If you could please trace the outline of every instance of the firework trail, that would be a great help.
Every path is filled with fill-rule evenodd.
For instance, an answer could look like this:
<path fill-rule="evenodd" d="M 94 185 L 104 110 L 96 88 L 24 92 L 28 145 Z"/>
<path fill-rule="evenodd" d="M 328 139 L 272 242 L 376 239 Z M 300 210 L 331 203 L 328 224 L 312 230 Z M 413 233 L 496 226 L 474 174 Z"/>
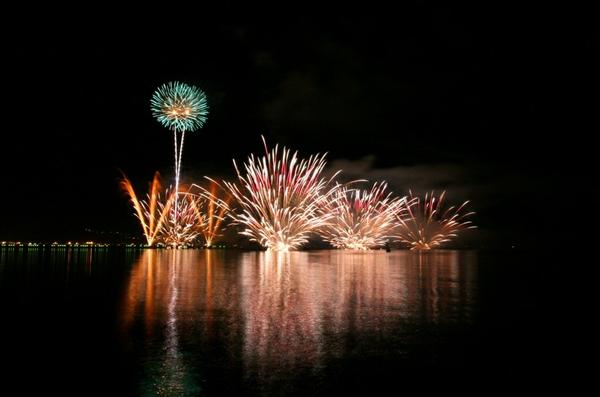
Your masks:
<path fill-rule="evenodd" d="M 329 179 L 322 178 L 321 175 L 326 164 L 325 155 L 314 155 L 302 160 L 298 159 L 297 154 L 284 147 L 280 154 L 278 144 L 270 152 L 263 137 L 265 155 L 259 158 L 251 154 L 244 166 L 245 174 L 241 173 L 235 161 L 234 165 L 240 184 L 224 182 L 225 186 L 241 210 L 229 214 L 234 224 L 242 225 L 244 229 L 241 233 L 269 250 L 284 251 L 298 248 L 307 242 L 309 235 L 325 225 L 331 216 L 319 210 L 336 191 L 340 185 L 331 186 L 331 182 L 337 173 Z"/>
<path fill-rule="evenodd" d="M 139 200 L 129 179 L 124 174 L 120 184 L 121 188 L 127 193 L 134 208 L 136 216 L 140 222 L 148 246 L 151 246 L 158 242 L 162 228 L 171 207 L 172 202 L 172 198 L 167 199 L 163 204 L 160 193 L 161 189 L 160 174 L 156 172 L 150 186 L 149 192 L 146 196 L 146 200 Z"/>
<path fill-rule="evenodd" d="M 463 230 L 476 228 L 470 221 L 464 219 L 474 214 L 473 212 L 463 214 L 461 213 L 469 202 L 468 200 L 458 207 L 452 206 L 445 210 L 443 209 L 446 191 L 437 198 L 434 192 L 425 195 L 423 201 L 420 197 L 414 198 L 410 191 L 411 202 L 414 200 L 414 206 L 407 206 L 408 218 L 398 217 L 399 224 L 398 233 L 395 237 L 399 242 L 409 245 L 411 250 L 427 250 L 439 247 L 439 246 L 457 236 L 459 231 Z"/>
<path fill-rule="evenodd" d="M 332 195 L 331 199 L 323 202 L 322 212 L 333 215 L 328 223 L 319 230 L 320 235 L 335 248 L 364 250 L 384 246 L 391 236 L 393 231 L 398 225 L 398 218 L 403 217 L 407 207 L 406 197 L 393 197 L 391 193 L 386 193 L 387 183 L 375 183 L 370 190 L 353 189 L 346 186 L 341 187 Z"/>
<path fill-rule="evenodd" d="M 221 236 L 222 227 L 226 216 L 231 210 L 230 204 L 232 197 L 227 194 L 224 198 L 219 196 L 219 190 L 220 186 L 214 181 L 209 178 L 207 178 L 210 182 L 210 187 L 207 189 L 198 185 L 194 185 L 192 186 L 199 190 L 198 195 L 206 200 L 206 212 L 201 214 L 201 215 L 205 217 L 204 225 L 202 229 L 202 235 L 204 239 L 206 247 L 211 247 L 216 238 Z"/>
<path fill-rule="evenodd" d="M 202 128 L 207 118 L 208 112 L 208 107 L 206 95 L 204 92 L 196 87 L 179 82 L 170 82 L 163 85 L 156 90 L 151 100 L 151 108 L 153 116 L 164 126 L 173 131 L 174 145 L 175 192 L 179 192 L 179 186 L 181 163 L 185 133 L 188 131 L 193 131 Z M 179 206 L 177 202 L 179 198 L 179 194 L 175 194 L 175 202 L 173 214 L 174 218 L 172 223 L 177 223 Z M 178 144 L 178 133 L 182 134 Z"/>
<path fill-rule="evenodd" d="M 170 213 L 168 220 L 162 223 L 162 227 L 160 231 L 160 238 L 162 242 L 175 248 L 188 245 L 193 245 L 201 234 L 206 224 L 206 217 L 203 211 L 205 200 L 203 197 L 192 193 L 188 191 L 184 192 L 179 192 L 179 200 L 170 199 L 166 204 L 160 203 L 158 205 L 162 212 L 166 208 Z M 176 196 L 173 191 L 170 197 Z"/>

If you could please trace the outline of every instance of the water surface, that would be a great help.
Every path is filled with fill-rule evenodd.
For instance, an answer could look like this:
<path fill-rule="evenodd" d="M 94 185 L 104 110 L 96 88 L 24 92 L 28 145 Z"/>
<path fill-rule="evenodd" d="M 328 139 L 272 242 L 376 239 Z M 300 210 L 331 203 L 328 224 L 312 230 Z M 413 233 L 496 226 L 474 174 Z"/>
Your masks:
<path fill-rule="evenodd" d="M 220 250 L 32 250 L 26 251 L 0 250 L 0 306 L 2 313 L 3 362 L 24 388 L 38 387 L 91 394 L 188 396 L 209 395 L 329 395 L 337 393 L 366 393 L 427 382 L 428 374 L 437 381 L 493 375 L 510 363 L 517 369 L 521 359 L 513 354 L 529 345 L 513 334 L 519 325 L 527 328 L 527 314 L 535 300 L 521 272 L 504 256 L 484 256 L 472 251 L 438 251 L 422 254 L 405 251 L 380 252 L 314 251 L 281 254 Z"/>

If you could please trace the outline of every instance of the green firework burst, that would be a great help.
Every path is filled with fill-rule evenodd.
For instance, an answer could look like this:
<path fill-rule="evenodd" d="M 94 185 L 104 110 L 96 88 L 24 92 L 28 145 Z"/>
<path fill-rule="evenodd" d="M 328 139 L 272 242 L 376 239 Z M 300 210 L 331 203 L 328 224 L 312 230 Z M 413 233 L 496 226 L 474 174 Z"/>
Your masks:
<path fill-rule="evenodd" d="M 156 90 L 151 100 L 151 108 L 153 116 L 164 126 L 170 129 L 182 132 L 193 131 L 200 129 L 206 121 L 208 114 L 208 106 L 206 94 L 200 89 L 194 86 L 179 82 L 170 82 L 163 85 Z"/>

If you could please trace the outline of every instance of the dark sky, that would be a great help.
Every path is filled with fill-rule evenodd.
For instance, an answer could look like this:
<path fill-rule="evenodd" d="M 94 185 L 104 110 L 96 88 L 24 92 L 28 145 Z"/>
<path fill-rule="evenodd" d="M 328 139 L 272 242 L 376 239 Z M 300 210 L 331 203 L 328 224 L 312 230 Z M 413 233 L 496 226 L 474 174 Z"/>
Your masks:
<path fill-rule="evenodd" d="M 567 48 L 559 35 L 532 12 L 486 9 L 438 8 L 419 1 L 385 17 L 281 18 L 211 20 L 170 33 L 170 26 L 125 31 L 112 25 L 88 26 L 83 23 L 39 28 L 39 33 L 16 38 L 5 47 L 4 96 L 11 103 L 4 110 L 1 168 L 3 184 L 0 239 L 86 239 L 86 230 L 139 234 L 135 219 L 117 185 L 121 168 L 142 191 L 157 169 L 168 179 L 172 172 L 172 135 L 152 118 L 148 103 L 156 86 L 177 79 L 201 87 L 208 95 L 211 111 L 205 128 L 186 137 L 182 173 L 188 180 L 205 175 L 232 177 L 232 158 L 243 159 L 251 152 L 261 152 L 260 134 L 264 134 L 268 142 L 285 144 L 305 154 L 328 151 L 331 167 L 345 169 L 344 178 L 386 179 L 396 192 L 404 194 L 407 190 L 448 189 L 450 202 L 472 198 L 472 209 L 478 212 L 479 244 L 490 246 L 526 245 L 536 242 L 540 228 L 551 228 L 550 209 L 569 194 L 578 195 L 578 181 L 587 179 L 586 171 L 566 160 L 565 154 L 578 149 L 578 131 L 555 133 L 561 117 L 552 106 L 552 98 L 561 87 L 557 49 Z M 588 147 L 581 152 L 583 158 L 592 152 Z"/>

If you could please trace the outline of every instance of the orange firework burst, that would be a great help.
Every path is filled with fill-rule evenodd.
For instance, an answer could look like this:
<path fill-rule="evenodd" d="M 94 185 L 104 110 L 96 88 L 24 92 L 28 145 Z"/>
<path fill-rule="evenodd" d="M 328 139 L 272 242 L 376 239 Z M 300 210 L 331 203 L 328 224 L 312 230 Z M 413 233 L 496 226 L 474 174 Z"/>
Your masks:
<path fill-rule="evenodd" d="M 121 188 L 129 197 L 137 218 L 140 222 L 148 246 L 152 246 L 158 241 L 159 236 L 169 212 L 172 202 L 172 197 L 168 197 L 164 203 L 161 200 L 160 190 L 161 192 L 160 174 L 156 172 L 150 186 L 149 192 L 146 196 L 148 200 L 139 200 L 137 196 L 130 180 L 124 174 L 120 184 Z"/>
<path fill-rule="evenodd" d="M 208 178 L 210 185 L 209 189 L 207 189 L 198 185 L 193 185 L 200 191 L 198 195 L 206 199 L 206 213 L 198 214 L 205 218 L 204 220 L 201 234 L 203 236 L 206 247 L 211 247 L 216 238 L 220 236 L 222 231 L 225 218 L 230 209 L 231 196 L 227 194 L 220 197 L 219 189 L 220 187 L 216 182 Z"/>

